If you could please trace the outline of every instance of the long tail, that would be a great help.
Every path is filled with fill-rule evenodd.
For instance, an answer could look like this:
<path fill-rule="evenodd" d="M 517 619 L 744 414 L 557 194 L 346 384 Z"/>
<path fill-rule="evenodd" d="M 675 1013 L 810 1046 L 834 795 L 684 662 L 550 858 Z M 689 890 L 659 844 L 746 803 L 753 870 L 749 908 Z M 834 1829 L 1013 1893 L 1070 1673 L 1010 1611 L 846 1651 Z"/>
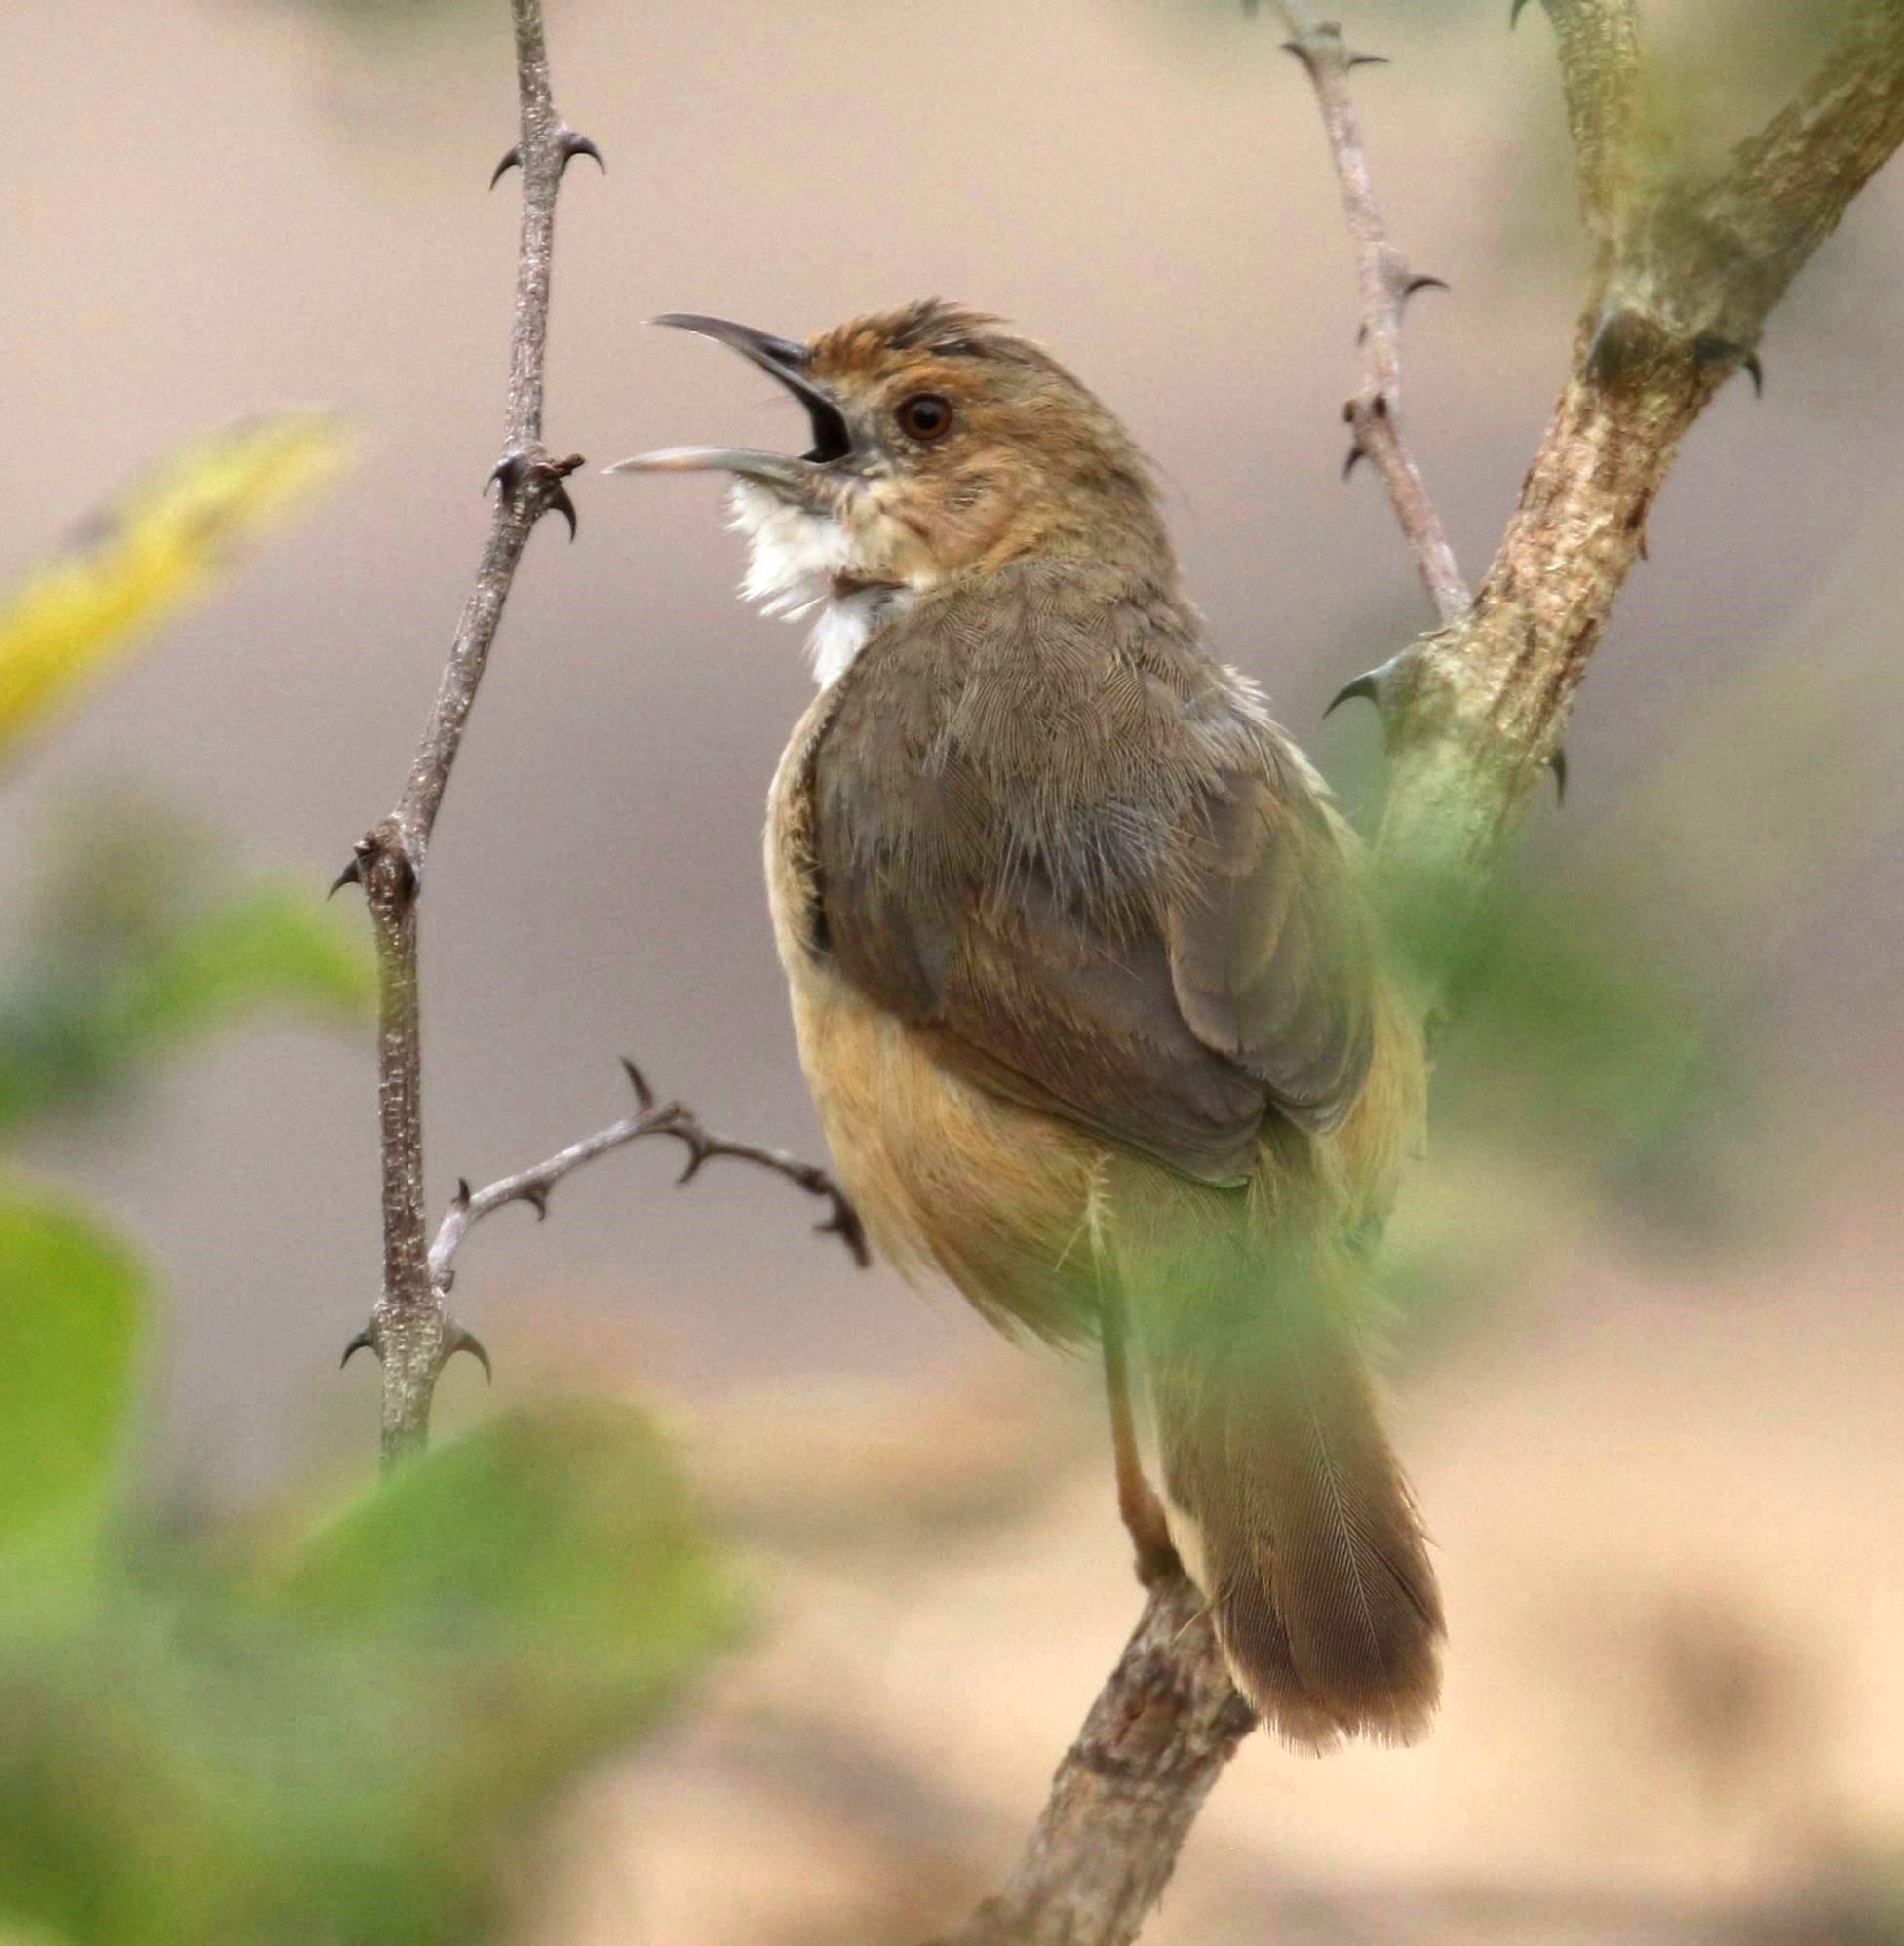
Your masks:
<path fill-rule="evenodd" d="M 1349 1734 L 1406 1743 L 1423 1732 L 1438 1696 L 1442 1609 L 1418 1515 L 1379 1421 L 1371 1382 L 1355 1340 L 1354 1265 L 1264 1276 L 1261 1264 L 1239 1291 L 1233 1263 L 1227 1289 L 1178 1295 L 1162 1329 L 1146 1333 L 1149 1379 L 1174 1537 L 1213 1609 L 1217 1631 L 1239 1686 L 1280 1734 L 1294 1745 L 1321 1749 Z"/>

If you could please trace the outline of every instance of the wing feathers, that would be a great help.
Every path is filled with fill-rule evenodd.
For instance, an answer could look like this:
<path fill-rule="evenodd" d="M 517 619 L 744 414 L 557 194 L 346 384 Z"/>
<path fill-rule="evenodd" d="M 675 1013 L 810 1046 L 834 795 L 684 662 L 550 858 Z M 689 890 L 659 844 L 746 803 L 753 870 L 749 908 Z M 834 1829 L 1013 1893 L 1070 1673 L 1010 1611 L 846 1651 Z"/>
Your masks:
<path fill-rule="evenodd" d="M 1152 600 L 1111 599 L 1084 574 L 1026 569 L 986 593 L 922 602 L 872 641 L 840 683 L 837 709 L 815 748 L 809 780 L 816 834 L 815 894 L 839 969 L 885 1008 L 935 1032 L 943 1057 L 983 1085 L 1053 1112 L 1209 1183 L 1244 1181 L 1263 1116 L 1273 1108 L 1308 1130 L 1327 1130 L 1345 1112 L 1367 1070 L 1371 1044 L 1366 920 L 1337 836 L 1304 773 L 1242 682 L 1211 662 L 1183 616 Z"/>

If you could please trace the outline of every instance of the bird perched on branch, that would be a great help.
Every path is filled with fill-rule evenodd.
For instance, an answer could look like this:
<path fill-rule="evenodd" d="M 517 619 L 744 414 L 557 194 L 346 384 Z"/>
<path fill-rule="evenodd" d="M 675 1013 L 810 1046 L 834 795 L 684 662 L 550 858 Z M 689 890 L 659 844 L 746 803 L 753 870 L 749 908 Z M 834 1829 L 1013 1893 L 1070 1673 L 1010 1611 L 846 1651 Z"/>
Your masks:
<path fill-rule="evenodd" d="M 1376 1315 L 1367 1260 L 1421 1116 L 1425 1066 L 1418 1027 L 1382 964 L 1364 859 L 1313 771 L 1247 680 L 1215 659 L 1185 592 L 1146 465 L 1117 419 L 1047 353 L 981 315 L 935 301 L 847 324 L 802 344 L 697 315 L 658 319 L 726 344 L 796 395 L 812 422 L 804 456 L 708 447 L 647 453 L 613 470 L 716 470 L 732 477 L 733 521 L 752 545 L 744 594 L 785 613 L 810 614 L 819 695 L 795 730 L 772 786 L 766 845 L 771 906 L 803 1064 L 837 1167 L 876 1241 L 906 1270 L 945 1275 L 1000 1327 L 1104 1350 L 1121 1507 L 1147 1577 L 1183 1562 L 1203 1590 L 1239 1687 L 1288 1740 L 1319 1748 L 1350 1733 L 1404 1740 L 1420 1732 L 1436 1698 L 1442 1612 L 1416 1507 L 1381 1428 L 1365 1356 Z M 1153 1438 L 1163 1499 L 1147 1484 L 1141 1425 Z"/>

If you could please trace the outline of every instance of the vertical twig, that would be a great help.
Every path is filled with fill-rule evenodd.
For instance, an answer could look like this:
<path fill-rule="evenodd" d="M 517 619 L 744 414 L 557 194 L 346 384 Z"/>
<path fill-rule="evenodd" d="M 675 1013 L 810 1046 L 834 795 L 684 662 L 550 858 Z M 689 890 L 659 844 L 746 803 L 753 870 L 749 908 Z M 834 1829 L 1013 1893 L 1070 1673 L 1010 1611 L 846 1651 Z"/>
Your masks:
<path fill-rule="evenodd" d="M 565 164 L 578 152 L 602 159 L 593 144 L 562 124 L 553 101 L 540 0 L 513 0 L 521 136 L 493 176 L 520 166 L 523 194 L 516 302 L 502 457 L 490 477 L 498 497 L 477 576 L 403 794 L 392 811 L 364 836 L 340 882 L 361 883 L 370 911 L 379 971 L 379 1131 L 382 1180 L 383 1290 L 369 1324 L 344 1352 L 370 1347 L 382 1366 L 382 1455 L 386 1466 L 425 1445 L 435 1378 L 456 1350 L 481 1348 L 447 1314 L 430 1270 L 425 1233 L 417 908 L 428 847 L 463 732 L 519 563 L 537 521 L 553 507 L 576 525 L 564 481 L 582 458 L 554 458 L 542 444 L 544 370 L 556 204 Z"/>
<path fill-rule="evenodd" d="M 1292 36 L 1284 46 L 1302 62 L 1316 94 L 1355 256 L 1363 382 L 1343 408 L 1352 436 L 1345 475 L 1366 457 L 1379 470 L 1400 525 L 1444 626 L 1457 622 L 1470 607 L 1470 592 L 1405 437 L 1402 423 L 1400 335 L 1403 313 L 1410 295 L 1425 288 L 1446 288 L 1442 279 L 1417 274 L 1391 239 L 1378 202 L 1347 79 L 1350 68 L 1381 58 L 1348 51 L 1338 22 L 1312 22 L 1297 0 L 1282 0 L 1280 11 Z"/>

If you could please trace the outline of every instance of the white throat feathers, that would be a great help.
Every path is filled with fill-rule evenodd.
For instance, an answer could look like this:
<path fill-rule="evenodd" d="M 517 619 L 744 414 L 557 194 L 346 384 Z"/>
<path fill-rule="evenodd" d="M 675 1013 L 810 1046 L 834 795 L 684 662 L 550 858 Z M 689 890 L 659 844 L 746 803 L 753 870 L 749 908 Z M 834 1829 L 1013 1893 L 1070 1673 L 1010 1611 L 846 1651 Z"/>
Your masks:
<path fill-rule="evenodd" d="M 763 613 L 795 621 L 813 616 L 807 646 L 816 683 L 826 688 L 845 673 L 874 631 L 893 614 L 896 604 L 911 602 L 911 592 L 891 585 L 853 586 L 852 538 L 840 521 L 794 506 L 766 487 L 745 479 L 735 482 L 730 496 L 731 525 L 750 542 L 750 562 L 741 589 L 743 599 L 760 604 Z"/>

